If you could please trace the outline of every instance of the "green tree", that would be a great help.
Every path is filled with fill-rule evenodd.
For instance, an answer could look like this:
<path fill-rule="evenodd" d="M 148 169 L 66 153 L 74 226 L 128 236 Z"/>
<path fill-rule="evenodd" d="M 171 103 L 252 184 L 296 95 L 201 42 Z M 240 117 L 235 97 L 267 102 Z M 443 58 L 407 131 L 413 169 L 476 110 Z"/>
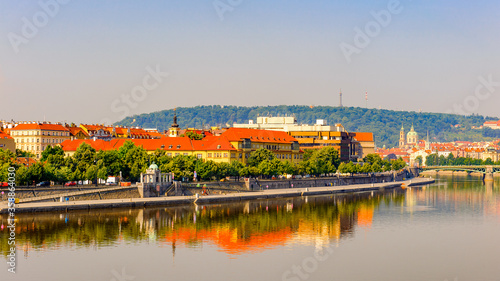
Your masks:
<path fill-rule="evenodd" d="M 257 167 L 261 164 L 260 163 L 266 160 L 272 161 L 270 160 L 276 159 L 275 155 L 269 150 L 264 148 L 260 148 L 255 151 L 251 152 L 251 153 L 247 161 L 247 164 L 252 167 Z"/>

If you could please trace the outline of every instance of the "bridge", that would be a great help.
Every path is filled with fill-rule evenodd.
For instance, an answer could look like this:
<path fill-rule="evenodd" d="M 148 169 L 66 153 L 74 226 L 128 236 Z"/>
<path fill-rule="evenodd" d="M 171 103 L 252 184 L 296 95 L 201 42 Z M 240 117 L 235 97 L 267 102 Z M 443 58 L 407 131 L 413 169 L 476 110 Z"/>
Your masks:
<path fill-rule="evenodd" d="M 462 165 L 458 166 L 433 166 L 419 167 L 420 171 L 430 170 L 441 171 L 465 171 L 469 173 L 475 172 L 478 173 L 482 173 L 485 180 L 492 180 L 493 178 L 493 174 L 496 173 L 500 173 L 500 165 Z"/>

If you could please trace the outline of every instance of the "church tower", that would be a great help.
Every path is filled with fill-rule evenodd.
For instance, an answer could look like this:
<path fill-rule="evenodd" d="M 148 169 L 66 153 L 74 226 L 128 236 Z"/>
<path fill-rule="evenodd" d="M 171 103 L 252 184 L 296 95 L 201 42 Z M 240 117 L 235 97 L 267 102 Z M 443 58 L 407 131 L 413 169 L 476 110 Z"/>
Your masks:
<path fill-rule="evenodd" d="M 413 123 L 411 127 L 411 128 L 407 135 L 407 144 L 411 146 L 416 146 L 418 143 L 418 135 L 414 128 Z"/>
<path fill-rule="evenodd" d="M 178 137 L 180 129 L 178 124 L 177 123 L 176 109 L 174 109 L 174 111 L 173 124 L 172 124 L 170 129 L 169 130 L 169 137 Z"/>
<path fill-rule="evenodd" d="M 405 135 L 403 124 L 400 130 L 399 146 L 400 148 L 404 148 L 406 146 Z"/>

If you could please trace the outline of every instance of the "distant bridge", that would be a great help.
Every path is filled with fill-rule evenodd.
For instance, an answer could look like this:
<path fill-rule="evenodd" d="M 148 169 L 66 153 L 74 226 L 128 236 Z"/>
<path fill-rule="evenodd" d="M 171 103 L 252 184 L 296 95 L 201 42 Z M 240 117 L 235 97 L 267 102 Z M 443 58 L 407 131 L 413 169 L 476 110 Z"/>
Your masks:
<path fill-rule="evenodd" d="M 494 173 L 500 173 L 500 165 L 461 165 L 459 166 L 432 166 L 420 167 L 421 172 L 422 171 L 429 170 L 434 170 L 438 171 L 440 170 L 459 171 L 476 172 L 485 174 Z"/>

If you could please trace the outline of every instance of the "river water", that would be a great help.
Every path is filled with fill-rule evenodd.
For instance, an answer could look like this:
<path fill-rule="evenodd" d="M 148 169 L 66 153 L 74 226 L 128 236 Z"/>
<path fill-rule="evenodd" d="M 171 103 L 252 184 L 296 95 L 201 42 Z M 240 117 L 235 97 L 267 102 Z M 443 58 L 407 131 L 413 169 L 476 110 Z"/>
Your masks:
<path fill-rule="evenodd" d="M 277 200 L 253 201 L 231 204 L 197 205 L 163 208 L 105 210 L 63 213 L 18 214 L 17 219 L 16 239 L 17 247 L 16 275 L 7 271 L 8 237 L 6 216 L 1 217 L 0 243 L 2 258 L 0 280 L 95 280 L 118 281 L 147 280 L 398 280 L 500 280 L 500 181 L 485 184 L 477 177 L 439 177 L 435 184 L 410 188 L 332 196 L 319 196 Z"/>

